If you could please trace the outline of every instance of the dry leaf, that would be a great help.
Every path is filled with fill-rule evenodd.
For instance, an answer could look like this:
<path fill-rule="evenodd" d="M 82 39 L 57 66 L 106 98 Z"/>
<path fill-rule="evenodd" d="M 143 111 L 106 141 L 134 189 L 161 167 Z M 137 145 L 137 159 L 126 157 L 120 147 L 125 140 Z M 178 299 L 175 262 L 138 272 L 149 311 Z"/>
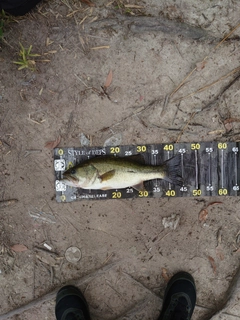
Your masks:
<path fill-rule="evenodd" d="M 22 252 L 28 250 L 28 249 L 25 245 L 21 244 L 16 244 L 12 246 L 11 249 L 13 251 L 18 252 Z"/>
<path fill-rule="evenodd" d="M 111 84 L 113 76 L 113 74 L 112 70 L 110 70 L 106 79 L 104 86 L 105 89 L 109 87 Z"/>
<path fill-rule="evenodd" d="M 204 222 L 206 221 L 208 216 L 208 212 L 207 208 L 210 206 L 217 204 L 222 204 L 222 202 L 218 201 L 213 201 L 215 202 L 210 202 L 205 208 L 200 211 L 199 216 L 199 221 Z"/>
<path fill-rule="evenodd" d="M 203 69 L 204 67 L 205 69 L 205 66 L 207 62 L 208 61 L 203 60 L 205 61 L 198 62 L 196 65 L 196 70 L 199 71 Z"/>
<path fill-rule="evenodd" d="M 222 248 L 219 244 L 216 248 L 216 255 L 220 260 L 224 260 L 224 255 L 222 249 Z"/>
<path fill-rule="evenodd" d="M 61 140 L 61 136 L 57 136 L 59 137 L 54 141 L 50 141 L 45 144 L 45 147 L 50 149 L 54 149 L 59 144 Z"/>
<path fill-rule="evenodd" d="M 84 3 L 91 7 L 94 7 L 96 5 L 89 0 L 80 0 L 80 2 Z"/>
<path fill-rule="evenodd" d="M 236 118 L 229 118 L 224 120 L 224 124 L 235 122 L 240 122 L 240 119 Z"/>
<path fill-rule="evenodd" d="M 208 256 L 208 258 L 212 267 L 214 274 L 216 274 L 217 267 L 216 266 L 215 260 L 210 256 Z"/>
<path fill-rule="evenodd" d="M 227 123 L 225 124 L 224 125 L 224 126 L 226 130 L 227 134 L 228 133 L 233 129 L 233 124 L 231 123 Z"/>
<path fill-rule="evenodd" d="M 208 212 L 207 209 L 202 209 L 199 214 L 199 221 L 204 222 L 205 222 L 208 216 Z"/>
<path fill-rule="evenodd" d="M 170 279 L 170 277 L 166 268 L 162 268 L 162 276 L 167 283 Z"/>
<path fill-rule="evenodd" d="M 218 204 L 222 204 L 222 202 L 220 201 L 213 201 L 215 202 L 211 202 L 206 206 L 208 207 L 212 205 Z"/>

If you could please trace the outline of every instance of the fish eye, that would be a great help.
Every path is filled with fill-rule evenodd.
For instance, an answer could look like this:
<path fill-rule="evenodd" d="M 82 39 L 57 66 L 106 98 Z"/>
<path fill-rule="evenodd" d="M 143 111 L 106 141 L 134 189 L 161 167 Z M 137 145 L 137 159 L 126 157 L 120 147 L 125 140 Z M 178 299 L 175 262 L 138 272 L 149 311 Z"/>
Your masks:
<path fill-rule="evenodd" d="M 76 172 L 76 169 L 71 169 L 70 173 L 73 174 L 77 173 Z"/>

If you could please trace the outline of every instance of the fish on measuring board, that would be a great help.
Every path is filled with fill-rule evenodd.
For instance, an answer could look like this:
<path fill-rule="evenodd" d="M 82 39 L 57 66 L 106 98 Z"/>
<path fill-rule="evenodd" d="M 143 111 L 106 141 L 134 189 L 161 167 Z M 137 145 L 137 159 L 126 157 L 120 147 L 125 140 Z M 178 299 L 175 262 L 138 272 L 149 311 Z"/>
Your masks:
<path fill-rule="evenodd" d="M 138 190 L 144 190 L 143 182 L 155 179 L 162 179 L 170 183 L 177 185 L 182 185 L 182 179 L 180 175 L 181 161 L 181 157 L 179 153 L 178 155 L 166 161 L 160 165 L 151 165 L 141 164 L 128 157 L 125 158 L 106 156 L 89 159 L 71 168 L 64 172 L 62 182 L 69 186 L 85 189 L 103 190 L 118 189 L 132 187 Z"/>

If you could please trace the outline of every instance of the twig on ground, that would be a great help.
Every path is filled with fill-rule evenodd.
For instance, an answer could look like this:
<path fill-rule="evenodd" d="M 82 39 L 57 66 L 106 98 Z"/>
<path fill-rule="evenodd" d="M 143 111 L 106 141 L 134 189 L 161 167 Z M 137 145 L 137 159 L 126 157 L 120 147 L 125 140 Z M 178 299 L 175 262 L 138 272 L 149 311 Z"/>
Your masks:
<path fill-rule="evenodd" d="M 25 157 L 27 157 L 31 154 L 36 153 L 40 153 L 43 151 L 40 149 L 29 149 L 25 150 L 24 158 Z"/>
<path fill-rule="evenodd" d="M 200 88 L 197 90 L 185 96 L 179 98 L 172 101 L 173 103 L 187 98 L 192 96 L 207 89 L 223 80 L 239 71 L 240 71 L 240 67 L 238 67 L 236 68 L 225 75 L 221 77 L 217 80 Z M 235 80 L 234 82 L 237 80 L 233 79 Z M 228 86 L 229 88 L 229 85 Z"/>
<path fill-rule="evenodd" d="M 172 92 L 170 95 L 171 98 L 185 83 L 188 78 L 197 70 L 197 65 L 181 82 Z M 219 49 L 218 48 L 234 31 L 240 27 L 240 23 L 232 30 L 231 31 L 231 32 L 226 36 L 214 47 L 213 52 L 217 50 L 215 49 Z M 204 62 L 208 59 L 209 55 L 208 55 L 203 58 L 202 62 Z"/>
<path fill-rule="evenodd" d="M 11 200 L 6 200 L 0 201 L 0 208 L 4 208 L 8 206 L 12 205 L 18 202 L 18 200 L 16 199 L 9 199 Z"/>
<path fill-rule="evenodd" d="M 34 123 L 38 124 L 39 125 L 46 121 L 45 119 L 44 119 L 40 121 L 35 120 L 31 118 L 30 113 L 28 119 L 27 117 L 28 120 L 33 122 Z"/>
<path fill-rule="evenodd" d="M 204 110 L 208 109 L 214 105 L 215 105 L 215 104 L 222 96 L 234 83 L 240 79 L 240 72 L 224 89 L 220 92 L 216 98 L 215 97 L 213 101 L 212 101 L 202 108 L 202 110 Z"/>
<path fill-rule="evenodd" d="M 222 40 L 218 43 L 214 49 L 215 51 L 228 37 L 229 39 L 229 35 L 230 37 L 234 31 L 240 27 L 240 23 L 230 31 Z"/>
<path fill-rule="evenodd" d="M 164 115 L 166 111 L 167 106 L 169 101 L 169 97 L 171 96 L 167 95 L 166 95 L 163 107 L 160 115 L 161 117 L 164 116 Z"/>
<path fill-rule="evenodd" d="M 51 213 L 46 213 L 40 210 L 35 209 L 37 210 L 31 211 L 29 210 L 28 212 L 31 217 L 37 219 L 47 222 L 52 223 L 56 223 L 55 218 Z"/>
<path fill-rule="evenodd" d="M 143 112 L 153 107 L 153 105 L 151 102 L 150 104 L 144 107 L 139 111 L 131 114 L 125 117 L 121 120 L 119 122 L 115 123 L 106 129 L 109 129 L 121 124 L 122 123 L 130 118 L 134 117 L 132 116 L 137 116 Z M 103 132 L 103 129 L 102 130 Z"/>
<path fill-rule="evenodd" d="M 92 50 L 97 50 L 104 49 L 108 49 L 111 47 L 107 45 L 105 46 L 101 46 L 89 48 Z"/>
<path fill-rule="evenodd" d="M 208 109 L 216 104 L 216 103 L 222 96 L 236 81 L 240 79 L 240 73 L 228 84 L 227 84 L 216 98 L 201 109 L 201 111 L 204 110 Z M 194 112 L 190 117 L 190 118 L 187 123 L 184 127 L 181 132 L 177 138 L 176 142 L 180 142 L 179 141 L 185 130 L 186 130 L 190 123 L 192 119 L 193 119 L 197 112 Z M 238 67 L 223 77 L 219 79 L 218 81 L 221 79 L 221 80 L 226 77 L 233 73 L 234 73 L 240 70 L 240 67 Z M 224 130 L 216 130 L 208 133 L 208 134 L 212 134 L 219 133 L 217 134 L 223 133 L 226 131 Z M 215 84 L 217 82 L 215 82 L 211 84 Z M 202 89 L 207 87 L 206 86 L 202 88 Z M 201 91 L 203 90 L 199 89 L 198 92 L 201 90 Z M 182 98 L 186 98 L 187 96 L 186 96 Z M 180 99 L 175 100 L 176 101 Z M 191 95 L 187 95 L 189 96 Z"/>
<path fill-rule="evenodd" d="M 107 96 L 108 99 L 111 100 L 109 96 L 104 88 L 104 87 L 101 86 L 102 91 L 101 91 L 94 87 L 89 87 L 78 75 L 74 74 L 77 79 L 86 87 L 86 90 L 91 90 L 97 93 L 100 97 Z"/>
<path fill-rule="evenodd" d="M 75 15 L 74 14 L 74 18 L 76 25 L 78 35 L 79 41 L 82 47 L 84 53 L 86 53 L 85 41 L 84 40 L 79 31 L 78 27 L 78 23 Z"/>
<path fill-rule="evenodd" d="M 178 136 L 176 140 L 176 143 L 178 143 L 185 130 L 186 130 L 192 120 L 196 114 L 196 112 L 193 112 L 190 117 L 188 121 L 185 125 L 181 132 Z"/>

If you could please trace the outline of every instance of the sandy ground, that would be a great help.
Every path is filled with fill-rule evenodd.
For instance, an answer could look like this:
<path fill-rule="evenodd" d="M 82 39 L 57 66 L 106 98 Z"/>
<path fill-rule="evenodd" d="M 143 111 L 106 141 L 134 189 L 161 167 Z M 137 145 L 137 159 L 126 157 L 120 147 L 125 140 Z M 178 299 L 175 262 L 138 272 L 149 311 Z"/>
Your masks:
<path fill-rule="evenodd" d="M 199 212 L 211 202 L 220 201 L 219 198 L 189 198 L 83 201 L 66 204 L 56 202 L 55 198 L 52 150 L 45 148 L 45 143 L 61 136 L 60 147 L 80 147 L 80 133 L 88 135 L 93 146 L 100 146 L 117 133 L 121 144 L 206 141 L 238 141 L 240 137 L 239 107 L 240 89 L 239 79 L 240 39 L 240 28 L 236 29 L 224 42 L 217 46 L 224 37 L 239 24 L 240 4 L 237 0 L 205 1 L 190 0 L 162 1 L 95 1 L 95 7 L 78 1 L 43 1 L 33 13 L 22 18 L 5 20 L 4 36 L 0 44 L 0 139 L 1 143 L 0 200 L 18 199 L 17 203 L 1 208 L 0 235 L 0 283 L 1 319 L 7 319 L 3 314 L 29 303 L 30 305 L 18 315 L 10 314 L 10 319 L 54 319 L 54 292 L 44 300 L 34 300 L 70 282 L 79 285 L 89 303 L 92 319 L 157 319 L 167 281 L 175 272 L 182 270 L 190 272 L 196 281 L 198 303 L 192 319 L 208 319 L 222 305 L 239 265 L 240 206 L 238 197 L 221 197 L 221 202 L 208 207 L 208 216 L 205 223 L 199 221 Z M 13 61 L 18 61 L 19 41 L 26 47 L 33 46 L 32 51 L 42 56 L 32 58 L 36 61 L 36 72 L 28 69 L 18 70 Z M 235 320 L 240 317 L 239 296 L 234 296 L 235 302 L 217 318 Z M 65 250 L 72 246 L 80 248 L 82 259 L 76 263 L 67 262 Z M 173 214 L 181 216 L 176 230 L 165 229 L 161 220 Z M 102 88 L 111 69 L 114 78 L 105 95 Z M 192 72 L 180 88 L 177 86 Z M 53 249 L 50 254 L 45 243 Z M 37 150 L 26 155 L 26 150 Z M 24 245 L 23 250 L 15 244 Z"/>

